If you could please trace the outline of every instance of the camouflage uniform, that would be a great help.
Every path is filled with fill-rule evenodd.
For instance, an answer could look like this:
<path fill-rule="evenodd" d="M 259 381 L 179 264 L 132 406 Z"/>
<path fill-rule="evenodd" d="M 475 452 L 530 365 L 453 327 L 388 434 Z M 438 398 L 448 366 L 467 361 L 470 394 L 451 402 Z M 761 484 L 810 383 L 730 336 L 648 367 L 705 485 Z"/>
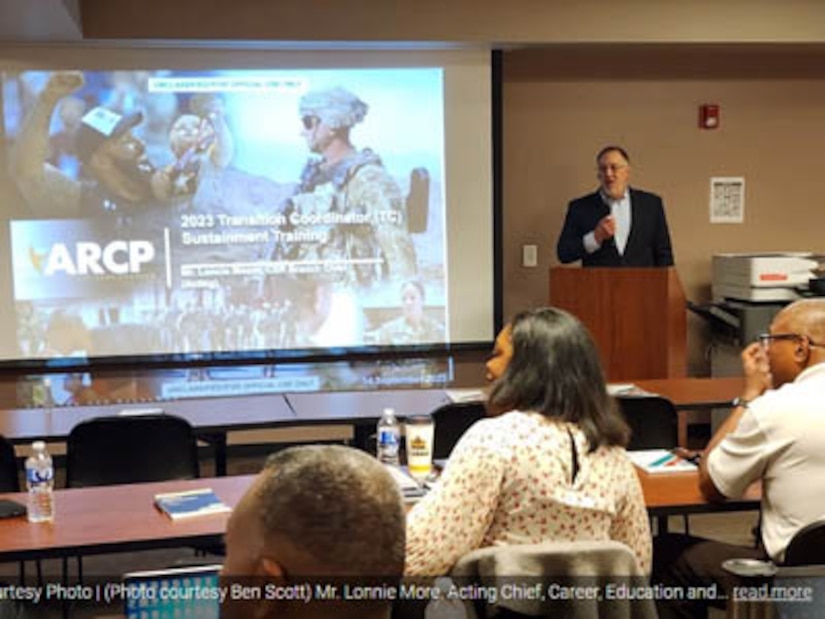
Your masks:
<path fill-rule="evenodd" d="M 285 233 L 311 233 L 315 239 L 279 242 L 271 258 L 283 260 L 339 260 L 343 262 L 339 270 L 328 271 L 326 279 L 352 285 L 367 286 L 387 276 L 401 280 L 414 276 L 417 270 L 415 250 L 407 228 L 407 216 L 400 188 L 384 167 L 379 157 L 369 149 L 354 152 L 332 166 L 325 166 L 322 159 L 312 158 L 302 172 L 300 184 L 296 192 L 286 204 L 283 214 L 290 218 L 330 217 L 331 221 L 316 223 L 290 223 L 280 229 Z M 366 105 L 349 92 L 339 89 L 307 93 L 301 101 L 301 114 L 321 117 L 330 128 L 337 129 L 348 128 L 361 121 L 366 113 Z"/>
<path fill-rule="evenodd" d="M 435 320 L 427 316 L 422 317 L 420 325 L 416 327 L 408 323 L 403 316 L 384 324 L 375 331 L 375 344 L 408 345 L 423 343 L 442 342 L 444 338 L 444 326 Z"/>

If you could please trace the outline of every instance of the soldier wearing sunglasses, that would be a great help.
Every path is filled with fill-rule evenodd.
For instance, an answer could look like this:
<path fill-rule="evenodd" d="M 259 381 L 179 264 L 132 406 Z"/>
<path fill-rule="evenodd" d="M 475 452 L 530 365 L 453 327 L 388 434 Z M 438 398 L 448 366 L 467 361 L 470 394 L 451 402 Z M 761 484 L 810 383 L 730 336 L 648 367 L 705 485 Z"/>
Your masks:
<path fill-rule="evenodd" d="M 365 119 L 369 106 L 345 88 L 310 91 L 300 99 L 299 110 L 302 125 L 301 134 L 313 155 L 303 170 L 298 188 L 284 210 L 289 224 L 281 231 L 284 241 L 275 248 L 276 258 L 292 260 L 320 260 L 343 266 L 339 270 L 326 273 L 327 277 L 350 286 L 367 287 L 387 277 L 399 281 L 414 277 L 417 272 L 415 249 L 407 225 L 407 216 L 401 189 L 375 152 L 368 148 L 359 149 L 351 142 L 351 130 Z"/>

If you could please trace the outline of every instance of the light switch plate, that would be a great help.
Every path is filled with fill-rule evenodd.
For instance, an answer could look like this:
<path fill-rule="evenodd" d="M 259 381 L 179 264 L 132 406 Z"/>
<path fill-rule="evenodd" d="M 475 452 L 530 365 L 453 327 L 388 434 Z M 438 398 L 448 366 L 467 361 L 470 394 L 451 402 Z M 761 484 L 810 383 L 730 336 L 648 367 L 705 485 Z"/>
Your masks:
<path fill-rule="evenodd" d="M 537 245 L 527 244 L 529 245 L 523 245 L 523 251 L 522 262 L 524 267 L 531 267 L 529 268 L 537 267 Z"/>

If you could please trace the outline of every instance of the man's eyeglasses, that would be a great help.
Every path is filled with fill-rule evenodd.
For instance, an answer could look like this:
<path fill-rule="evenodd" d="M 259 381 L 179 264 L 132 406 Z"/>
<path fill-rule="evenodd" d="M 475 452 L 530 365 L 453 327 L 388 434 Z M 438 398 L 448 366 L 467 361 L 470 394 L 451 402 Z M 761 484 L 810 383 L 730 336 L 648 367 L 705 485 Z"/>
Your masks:
<path fill-rule="evenodd" d="M 811 347 L 825 347 L 825 344 L 821 344 L 813 342 L 810 337 L 804 335 L 793 333 L 786 333 L 776 334 L 764 333 L 757 336 L 757 340 L 763 347 L 767 347 L 772 340 L 806 340 Z"/>
<path fill-rule="evenodd" d="M 301 121 L 305 130 L 311 130 L 316 126 L 319 121 L 318 117 L 314 115 L 306 115 L 301 118 Z"/>
<path fill-rule="evenodd" d="M 606 165 L 600 165 L 597 167 L 597 171 L 602 174 L 608 172 L 608 171 L 612 172 L 616 172 L 625 168 L 629 166 L 626 164 L 610 164 Z"/>

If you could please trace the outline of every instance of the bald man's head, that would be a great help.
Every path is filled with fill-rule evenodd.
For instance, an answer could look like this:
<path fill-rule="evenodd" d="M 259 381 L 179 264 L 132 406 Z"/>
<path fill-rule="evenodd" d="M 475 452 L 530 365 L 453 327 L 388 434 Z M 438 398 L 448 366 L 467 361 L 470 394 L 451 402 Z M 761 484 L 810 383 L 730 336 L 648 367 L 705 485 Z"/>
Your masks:
<path fill-rule="evenodd" d="M 804 370 L 808 367 L 825 362 L 825 299 L 804 299 L 791 304 L 778 313 L 771 324 L 770 331 L 771 335 L 776 336 L 771 342 L 767 350 L 773 382 L 775 388 L 792 381 Z"/>
<path fill-rule="evenodd" d="M 825 299 L 804 299 L 796 302 L 786 307 L 778 314 L 777 318 L 785 316 L 795 332 L 807 337 L 815 343 L 825 344 Z"/>

